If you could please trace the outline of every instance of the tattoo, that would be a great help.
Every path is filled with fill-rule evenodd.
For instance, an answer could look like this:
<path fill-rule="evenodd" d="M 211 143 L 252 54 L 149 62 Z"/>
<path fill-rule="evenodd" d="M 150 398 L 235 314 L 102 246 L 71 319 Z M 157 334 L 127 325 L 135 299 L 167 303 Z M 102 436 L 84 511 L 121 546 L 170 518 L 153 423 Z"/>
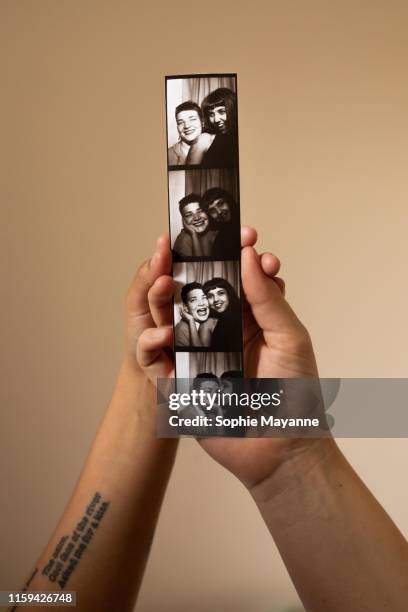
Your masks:
<path fill-rule="evenodd" d="M 60 588 L 64 589 L 76 567 L 93 538 L 99 525 L 111 502 L 103 501 L 100 493 L 96 492 L 81 518 L 70 535 L 64 535 L 59 541 L 51 557 L 42 570 L 42 575 L 46 575 L 51 582 L 57 582 Z"/>
<path fill-rule="evenodd" d="M 34 578 L 38 572 L 38 568 L 36 567 L 26 582 L 24 586 L 21 590 L 23 592 L 27 591 L 28 588 Z M 17 608 L 17 606 L 13 606 L 13 607 L 9 609 L 9 612 L 16 612 Z"/>

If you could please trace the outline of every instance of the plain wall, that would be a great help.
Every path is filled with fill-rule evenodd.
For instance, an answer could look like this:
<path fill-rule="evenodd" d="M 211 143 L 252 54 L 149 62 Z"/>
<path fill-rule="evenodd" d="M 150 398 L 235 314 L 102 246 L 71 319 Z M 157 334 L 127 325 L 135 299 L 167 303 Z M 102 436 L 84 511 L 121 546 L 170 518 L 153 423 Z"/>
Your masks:
<path fill-rule="evenodd" d="M 156 236 L 168 227 L 164 90 L 164 75 L 203 72 L 238 72 L 242 222 L 259 228 L 259 248 L 271 250 L 281 258 L 288 298 L 312 334 L 322 377 L 406 377 L 408 372 L 407 209 L 408 128 L 408 4 L 402 1 L 233 1 L 193 3 L 68 0 L 3 0 L 0 5 L 1 52 L 1 204 L 2 210 L 1 267 L 1 427 L 0 432 L 1 524 L 0 590 L 20 587 L 62 513 L 110 396 L 123 351 L 123 297 L 137 265 L 151 254 Z M 138 605 L 137 612 L 213 612 L 273 612 L 297 605 L 298 599 L 278 554 L 249 496 L 234 478 L 208 458 L 193 440 L 183 441 L 168 491 Z M 406 440 L 340 440 L 347 457 L 404 533 L 408 532 L 406 473 L 408 450 Z"/>

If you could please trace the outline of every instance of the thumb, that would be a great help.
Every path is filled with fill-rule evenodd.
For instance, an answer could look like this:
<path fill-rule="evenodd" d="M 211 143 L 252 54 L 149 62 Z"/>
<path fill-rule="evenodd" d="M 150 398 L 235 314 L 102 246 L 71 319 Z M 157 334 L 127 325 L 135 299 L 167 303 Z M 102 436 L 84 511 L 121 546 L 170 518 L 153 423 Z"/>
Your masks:
<path fill-rule="evenodd" d="M 281 291 L 273 279 L 267 276 L 262 269 L 260 259 L 253 247 L 248 246 L 241 250 L 241 269 L 243 290 L 247 301 L 254 317 L 257 323 L 264 333 L 266 342 L 269 334 L 290 334 L 297 331 L 303 327 L 301 323 L 283 296 Z"/>
<path fill-rule="evenodd" d="M 166 349 L 171 345 L 173 331 L 171 326 L 165 326 L 158 328 L 151 328 L 147 329 L 141 334 L 136 347 L 136 354 L 138 362 L 140 366 L 151 381 L 157 385 L 157 378 L 166 378 L 174 376 L 174 368 L 172 360 L 166 352 Z"/>

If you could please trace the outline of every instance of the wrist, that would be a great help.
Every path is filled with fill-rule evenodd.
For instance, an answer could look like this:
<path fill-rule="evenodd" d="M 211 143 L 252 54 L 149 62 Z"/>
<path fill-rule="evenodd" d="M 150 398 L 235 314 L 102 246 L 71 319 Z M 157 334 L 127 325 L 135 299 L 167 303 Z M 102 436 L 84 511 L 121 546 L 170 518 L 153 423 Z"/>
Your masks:
<path fill-rule="evenodd" d="M 126 353 L 122 361 L 116 382 L 111 402 L 117 409 L 127 411 L 133 416 L 139 415 L 142 413 L 155 414 L 156 395 L 155 388 L 147 377 L 134 356 L 130 353 Z"/>
<path fill-rule="evenodd" d="M 277 500 L 288 500 L 299 496 L 303 490 L 308 490 L 314 477 L 320 473 L 327 473 L 334 465 L 340 452 L 333 438 L 308 439 L 299 439 L 283 447 L 280 459 L 272 471 L 259 481 L 248 487 L 250 493 L 258 506 L 277 502 Z"/>
<path fill-rule="evenodd" d="M 122 369 L 124 369 L 131 374 L 133 373 L 136 376 L 142 374 L 143 376 L 143 371 L 138 362 L 136 356 L 136 351 L 129 349 L 125 353 L 122 362 Z"/>

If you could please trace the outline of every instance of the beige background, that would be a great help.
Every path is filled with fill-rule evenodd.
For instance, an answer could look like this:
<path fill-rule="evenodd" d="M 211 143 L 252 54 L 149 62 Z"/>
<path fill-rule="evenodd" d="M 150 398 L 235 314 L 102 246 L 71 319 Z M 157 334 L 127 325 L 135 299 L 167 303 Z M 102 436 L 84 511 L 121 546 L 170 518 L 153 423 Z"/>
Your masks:
<path fill-rule="evenodd" d="M 242 221 L 260 228 L 260 246 L 281 256 L 289 298 L 312 333 L 322 376 L 407 377 L 407 261 L 408 7 L 405 1 L 269 1 L 143 2 L 68 0 L 1 0 L 0 7 L 1 41 L 1 179 L 2 231 L 1 281 L 2 331 L 0 589 L 18 588 L 49 536 L 67 500 L 110 394 L 122 355 L 122 300 L 136 265 L 151 252 L 156 235 L 167 227 L 167 212 L 164 74 L 234 70 L 238 73 L 241 169 Z M 298 600 L 277 553 L 251 501 L 237 481 L 208 459 L 192 440 L 182 445 L 163 511 L 137 611 L 270 612 L 296 606 Z M 406 440 L 344 440 L 340 446 L 402 530 L 408 532 L 407 497 L 405 477 L 408 454 Z"/>

